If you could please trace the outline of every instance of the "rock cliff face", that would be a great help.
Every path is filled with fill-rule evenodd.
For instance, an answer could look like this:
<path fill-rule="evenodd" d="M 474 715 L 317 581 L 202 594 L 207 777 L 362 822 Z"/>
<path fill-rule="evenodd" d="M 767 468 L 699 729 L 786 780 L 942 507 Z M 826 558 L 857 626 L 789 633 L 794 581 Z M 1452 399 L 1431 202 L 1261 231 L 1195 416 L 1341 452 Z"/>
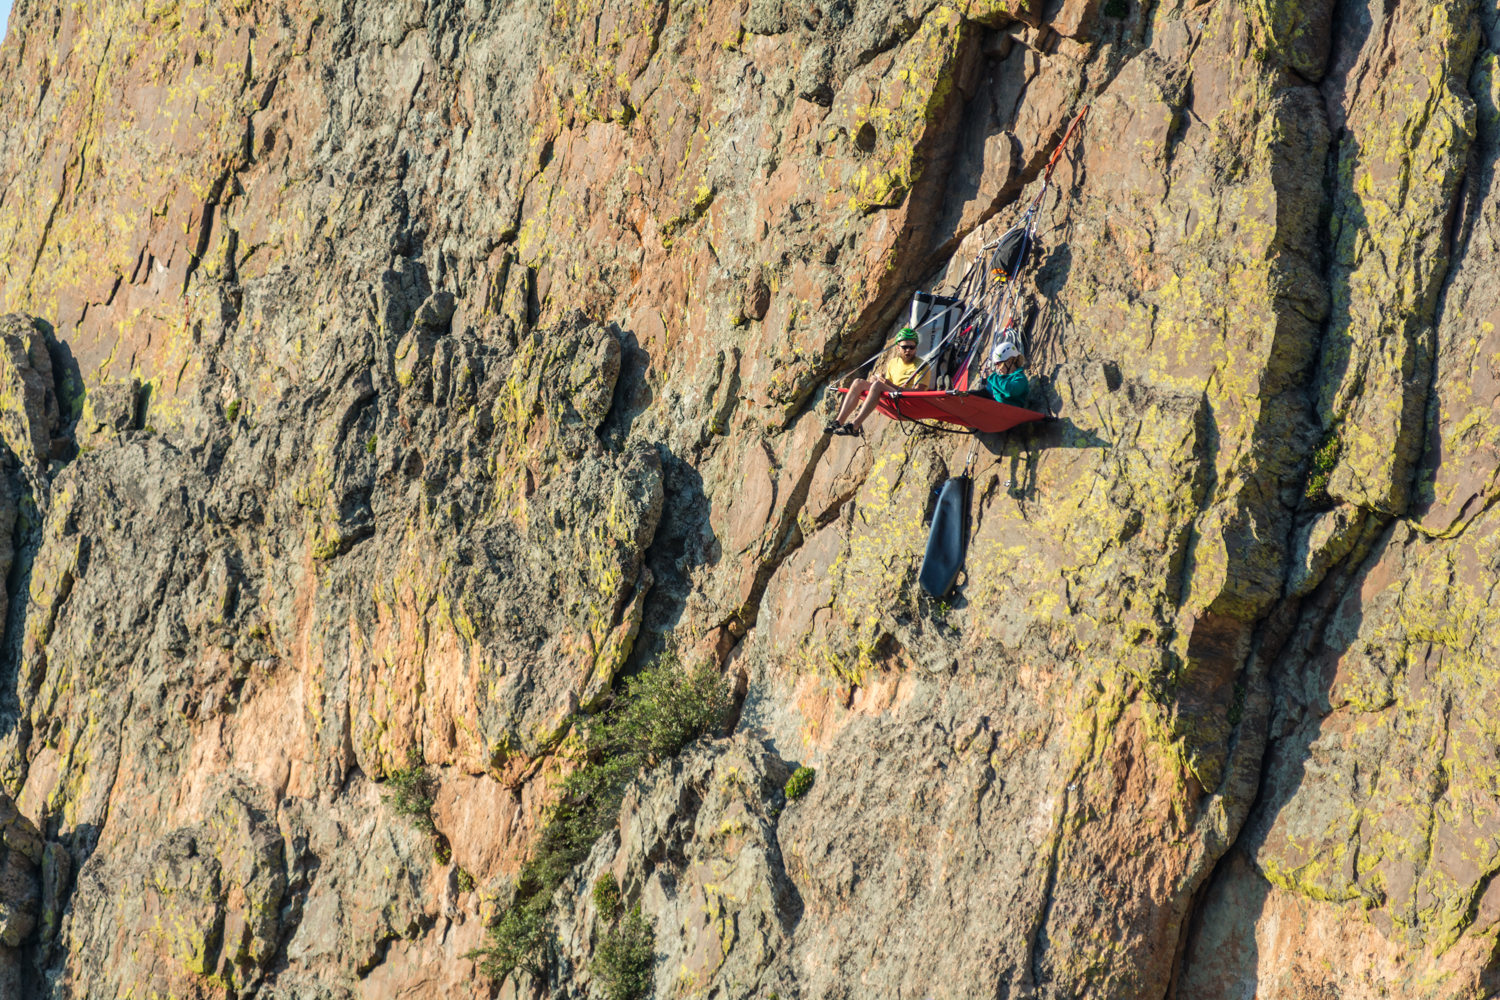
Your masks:
<path fill-rule="evenodd" d="M 342 0 L 18 2 L 0 54 L 0 553 L 5 572 L 0 675 L 0 994 L 21 997 L 302 997 L 603 996 L 590 965 L 604 929 L 589 887 L 607 870 L 655 928 L 654 995 L 728 998 L 1221 997 L 1473 997 L 1500 990 L 1500 612 L 1500 483 L 1500 13 L 1489 0 L 700 0 Z M 972 440 L 873 420 L 864 438 L 824 437 L 836 377 L 878 349 L 918 289 L 949 288 L 1038 188 L 1041 166 L 1085 103 L 1091 111 L 1044 201 L 1037 267 L 1028 280 L 1034 405 L 1056 421 Z M 558 892 L 546 969 L 492 984 L 474 962 L 569 768 L 576 725 L 607 705 L 620 679 L 666 649 L 722 668 L 738 699 L 732 729 L 643 774 L 610 832 Z M 933 487 L 970 463 L 973 536 L 957 596 L 929 602 L 915 585 Z M 402 814 L 391 790 L 414 761 L 432 770 L 434 836 Z M 797 765 L 818 769 L 810 792 L 789 802 L 781 789 Z"/>

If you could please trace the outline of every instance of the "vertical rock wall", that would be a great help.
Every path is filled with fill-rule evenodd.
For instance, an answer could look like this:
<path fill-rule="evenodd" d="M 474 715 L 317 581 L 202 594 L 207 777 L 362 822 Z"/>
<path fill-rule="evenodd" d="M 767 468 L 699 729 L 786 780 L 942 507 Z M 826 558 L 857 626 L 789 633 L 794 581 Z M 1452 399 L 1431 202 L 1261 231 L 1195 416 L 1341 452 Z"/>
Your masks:
<path fill-rule="evenodd" d="M 0 59 L 0 463 L 0 554 L 7 553 L 0 775 L 26 837 L 0 886 L 0 975 L 32 996 L 410 997 L 599 993 L 588 967 L 602 928 L 588 886 L 607 869 L 656 927 L 655 993 L 721 997 L 1452 996 L 1492 992 L 1500 861 L 1488 593 L 1498 576 L 1486 523 L 1497 467 L 1488 290 L 1498 129 L 1494 12 L 1460 0 L 788 2 L 109 3 L 59 6 L 19 0 Z M 824 437 L 833 378 L 874 353 L 918 288 L 949 287 L 1038 187 L 1041 165 L 1085 103 L 1089 121 L 1052 178 L 1027 300 L 1038 427 L 971 440 L 872 420 L 865 438 Z M 606 705 L 617 678 L 667 647 L 720 665 L 742 699 L 734 731 L 650 772 L 558 899 L 547 971 L 500 986 L 478 977 L 472 959 L 552 801 L 576 722 Z M 933 487 L 966 469 L 974 480 L 972 545 L 956 597 L 928 602 L 914 584 Z M 394 809 L 391 779 L 418 760 L 437 774 L 432 837 Z M 781 788 L 795 765 L 819 769 L 811 792 L 789 803 Z"/>

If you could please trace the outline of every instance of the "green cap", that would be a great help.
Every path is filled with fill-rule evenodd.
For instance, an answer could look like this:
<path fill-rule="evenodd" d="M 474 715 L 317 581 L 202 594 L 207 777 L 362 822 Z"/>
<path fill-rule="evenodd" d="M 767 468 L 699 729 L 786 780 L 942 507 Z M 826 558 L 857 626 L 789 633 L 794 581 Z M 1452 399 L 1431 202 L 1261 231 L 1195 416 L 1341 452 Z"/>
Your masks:
<path fill-rule="evenodd" d="M 896 343 L 900 343 L 906 341 L 919 342 L 920 338 L 916 331 L 910 327 L 905 327 L 896 335 Z"/>

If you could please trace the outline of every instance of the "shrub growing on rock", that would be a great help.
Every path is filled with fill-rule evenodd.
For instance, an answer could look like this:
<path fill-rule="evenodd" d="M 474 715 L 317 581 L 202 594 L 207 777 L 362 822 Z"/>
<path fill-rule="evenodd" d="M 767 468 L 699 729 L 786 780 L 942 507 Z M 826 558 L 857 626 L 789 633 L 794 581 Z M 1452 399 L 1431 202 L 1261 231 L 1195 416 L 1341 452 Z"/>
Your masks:
<path fill-rule="evenodd" d="M 730 705 L 730 693 L 716 667 L 709 662 L 690 669 L 669 652 L 628 681 L 607 710 L 581 724 L 580 766 L 564 780 L 559 798 L 537 840 L 534 852 L 517 875 L 515 899 L 492 930 L 488 945 L 475 951 L 482 973 L 498 980 L 519 969 L 538 974 L 542 971 L 551 898 L 554 892 L 616 820 L 628 785 L 642 772 L 680 753 L 693 740 L 721 729 Z"/>
<path fill-rule="evenodd" d="M 409 748 L 406 767 L 393 770 L 388 774 L 386 784 L 393 791 L 382 797 L 398 815 L 409 817 L 418 829 L 430 834 L 436 834 L 436 828 L 431 816 L 436 779 L 426 767 L 420 752 L 414 748 Z"/>
<path fill-rule="evenodd" d="M 593 888 L 593 899 L 597 910 L 600 916 L 605 919 L 611 919 L 619 905 L 621 897 L 618 883 L 613 873 L 606 871 L 595 880 Z"/>
<path fill-rule="evenodd" d="M 1310 506 L 1316 509 L 1330 509 L 1336 504 L 1328 492 L 1332 473 L 1337 464 L 1341 449 L 1341 442 L 1336 428 L 1332 428 L 1311 459 L 1305 496 Z"/>
<path fill-rule="evenodd" d="M 787 782 L 784 789 L 785 795 L 788 800 L 793 800 L 799 798 L 809 790 L 813 783 L 815 775 L 815 770 L 808 767 L 799 767 Z"/>
<path fill-rule="evenodd" d="M 619 924 L 606 933 L 597 950 L 590 967 L 592 973 L 599 981 L 608 1000 L 643 1000 L 650 992 L 654 959 L 654 931 L 642 915 L 639 905 L 635 905 Z"/>

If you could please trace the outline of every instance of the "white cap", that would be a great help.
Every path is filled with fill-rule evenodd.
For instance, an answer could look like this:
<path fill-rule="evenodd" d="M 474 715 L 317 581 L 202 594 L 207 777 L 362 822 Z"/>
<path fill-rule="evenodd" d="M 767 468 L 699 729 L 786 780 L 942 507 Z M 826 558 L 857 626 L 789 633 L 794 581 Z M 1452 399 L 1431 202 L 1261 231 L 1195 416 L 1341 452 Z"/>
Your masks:
<path fill-rule="evenodd" d="M 1021 352 L 1015 347 L 1013 343 L 1006 341 L 997 345 L 992 355 L 992 363 L 997 364 L 1013 358 L 1019 357 Z"/>

